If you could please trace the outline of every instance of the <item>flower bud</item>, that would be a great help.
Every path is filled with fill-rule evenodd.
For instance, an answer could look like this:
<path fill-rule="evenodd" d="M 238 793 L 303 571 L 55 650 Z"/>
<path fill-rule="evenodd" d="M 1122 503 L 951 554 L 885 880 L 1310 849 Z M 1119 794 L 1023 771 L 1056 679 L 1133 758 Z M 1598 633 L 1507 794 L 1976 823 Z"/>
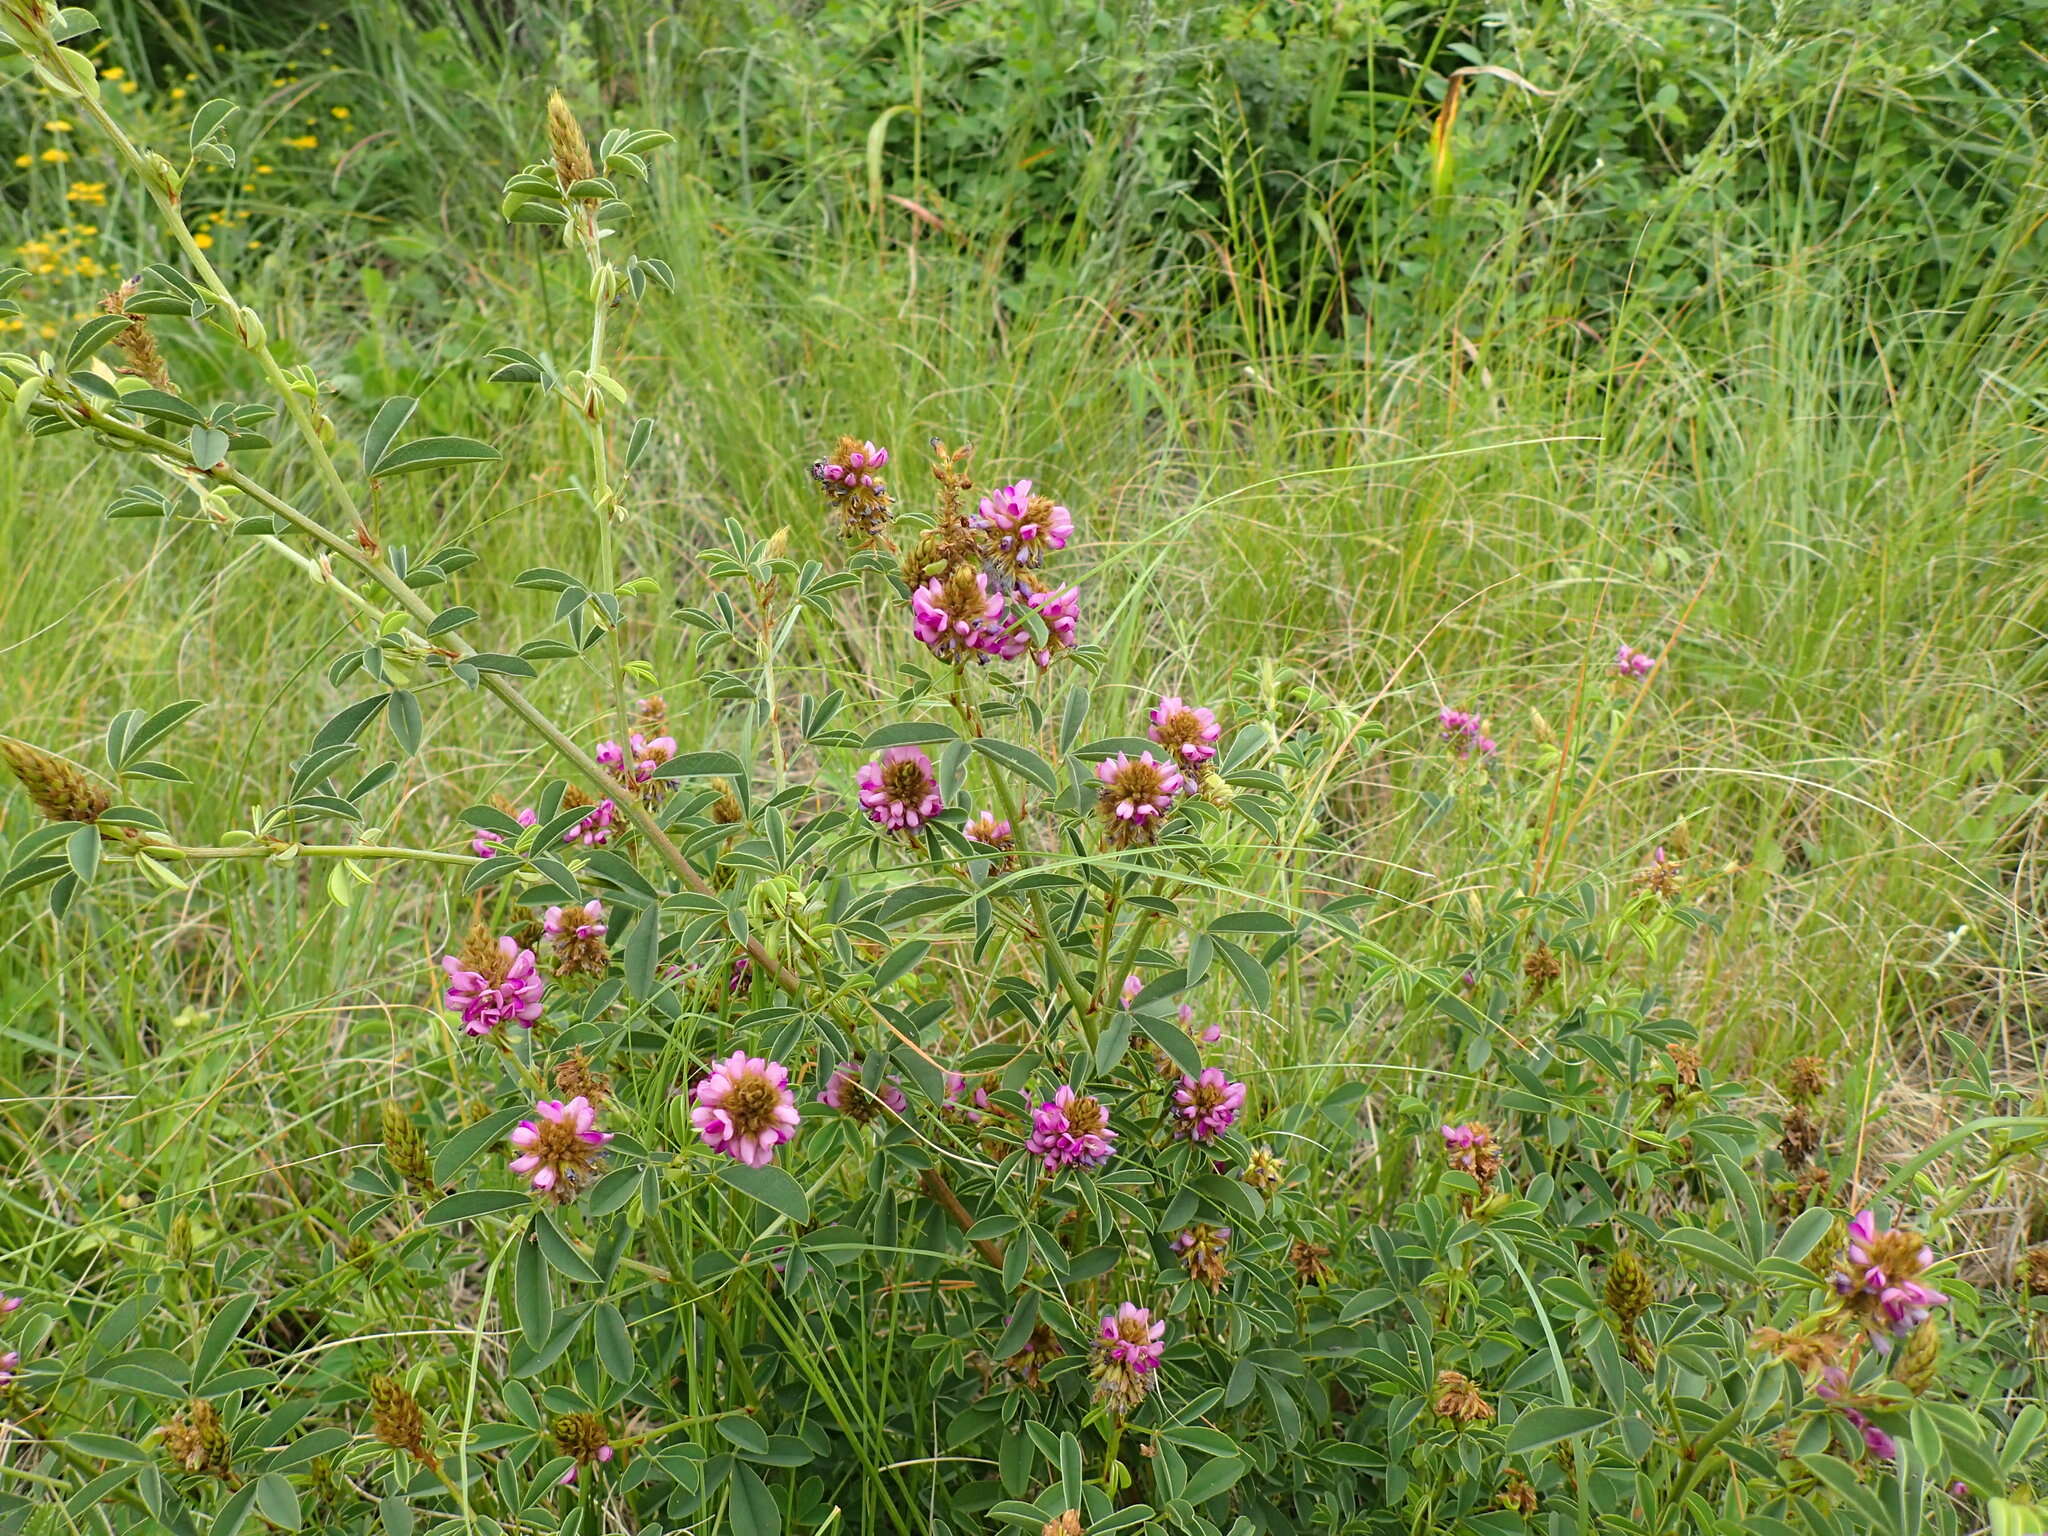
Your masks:
<path fill-rule="evenodd" d="M 1908 1337 L 1900 1353 L 1897 1375 L 1900 1382 L 1917 1395 L 1924 1394 L 1934 1383 L 1940 1362 L 1941 1344 L 1938 1326 L 1931 1317 L 1920 1323 Z"/>
<path fill-rule="evenodd" d="M 1616 1316 L 1625 1331 L 1632 1331 L 1636 1323 L 1647 1311 L 1654 1301 L 1653 1283 L 1647 1266 L 1632 1249 L 1623 1249 L 1616 1253 L 1609 1264 L 1604 1289 L 1604 1299 L 1607 1306 Z"/>
<path fill-rule="evenodd" d="M 0 757 L 20 781 L 32 802 L 52 821 L 94 822 L 108 809 L 112 798 L 82 769 L 67 760 L 10 737 L 0 736 Z"/>
<path fill-rule="evenodd" d="M 380 1125 L 385 1158 L 391 1168 L 413 1192 L 421 1194 L 436 1192 L 438 1187 L 424 1140 L 406 1109 L 394 1101 L 387 1100 L 380 1107 Z"/>
<path fill-rule="evenodd" d="M 438 1466 L 438 1458 L 427 1444 L 428 1426 L 421 1406 L 412 1393 L 398 1380 L 382 1374 L 371 1377 L 368 1388 L 374 1436 L 382 1443 L 406 1454 L 430 1469 Z"/>

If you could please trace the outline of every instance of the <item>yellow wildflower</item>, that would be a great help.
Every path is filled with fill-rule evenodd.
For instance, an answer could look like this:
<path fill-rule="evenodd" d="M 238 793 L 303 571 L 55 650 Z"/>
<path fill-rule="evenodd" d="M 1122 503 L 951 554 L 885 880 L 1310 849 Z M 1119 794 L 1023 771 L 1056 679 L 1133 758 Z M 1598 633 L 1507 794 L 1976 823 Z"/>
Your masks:
<path fill-rule="evenodd" d="M 310 134 L 306 134 L 294 138 L 290 138 L 283 141 L 287 147 L 300 150 L 308 150 L 317 149 L 319 142 L 317 136 Z"/>
<path fill-rule="evenodd" d="M 39 157 L 44 163 L 55 164 L 65 164 L 69 158 L 68 153 L 60 148 L 50 147 L 41 152 Z"/>
<path fill-rule="evenodd" d="M 52 119 L 44 122 L 42 126 L 45 131 L 53 133 L 67 133 L 73 130 L 72 122 L 61 119 Z"/>
<path fill-rule="evenodd" d="M 344 121 L 348 120 L 351 114 L 350 109 L 346 106 L 336 106 L 330 108 L 330 113 L 333 118 Z"/>
<path fill-rule="evenodd" d="M 69 184 L 67 192 L 67 201 L 74 204 L 82 204 L 100 206 L 105 204 L 106 183 L 75 181 Z"/>
<path fill-rule="evenodd" d="M 199 233 L 194 238 L 195 245 L 201 250 L 210 249 L 214 243 L 213 237 L 206 233 Z"/>
<path fill-rule="evenodd" d="M 102 79 L 109 81 L 118 81 L 124 78 L 126 73 L 123 67 L 117 65 L 107 67 L 100 72 Z"/>

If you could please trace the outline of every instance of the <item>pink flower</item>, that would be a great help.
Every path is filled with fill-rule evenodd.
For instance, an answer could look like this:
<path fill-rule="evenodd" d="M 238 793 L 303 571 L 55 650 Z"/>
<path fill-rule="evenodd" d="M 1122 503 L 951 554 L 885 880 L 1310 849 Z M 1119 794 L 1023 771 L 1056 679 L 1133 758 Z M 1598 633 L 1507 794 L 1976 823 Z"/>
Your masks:
<path fill-rule="evenodd" d="M 1169 764 L 1155 759 L 1148 750 L 1135 761 L 1123 753 L 1097 764 L 1095 772 L 1101 786 L 1098 796 L 1098 812 L 1109 826 L 1113 843 L 1122 848 L 1154 841 L 1157 827 L 1184 786 L 1183 776 Z"/>
<path fill-rule="evenodd" d="M 477 829 L 471 840 L 471 850 L 477 858 L 490 858 L 504 841 L 504 835 L 492 829 Z M 532 827 L 538 822 L 537 813 L 531 808 L 521 808 L 514 817 L 521 826 Z"/>
<path fill-rule="evenodd" d="M 0 1315 L 11 1313 L 19 1309 L 23 1304 L 23 1297 L 13 1297 L 0 1294 Z"/>
<path fill-rule="evenodd" d="M 1025 1143 L 1025 1150 L 1041 1159 L 1047 1172 L 1070 1166 L 1097 1167 L 1109 1160 L 1118 1134 L 1109 1127 L 1107 1109 L 1093 1096 L 1077 1095 L 1070 1085 L 1062 1085 L 1050 1100 L 1040 1102 L 1032 1112 L 1033 1128 Z"/>
<path fill-rule="evenodd" d="M 708 1147 L 755 1168 L 772 1162 L 776 1147 L 793 1139 L 800 1119 L 789 1085 L 787 1071 L 783 1064 L 737 1051 L 714 1067 L 696 1086 L 690 1121 Z"/>
<path fill-rule="evenodd" d="M 989 812 L 983 812 L 966 823 L 963 829 L 965 836 L 971 841 L 999 850 L 1008 849 L 1012 844 L 1014 835 L 1011 822 L 1006 819 L 999 819 Z"/>
<path fill-rule="evenodd" d="M 1145 1374 L 1157 1368 L 1164 1353 L 1165 1322 L 1154 1322 L 1148 1309 L 1126 1301 L 1114 1313 L 1106 1314 L 1101 1321 L 1100 1332 L 1101 1348 L 1106 1355 L 1134 1372 Z"/>
<path fill-rule="evenodd" d="M 1026 479 L 999 489 L 981 500 L 973 525 L 994 535 L 997 549 L 1017 565 L 1037 564 L 1045 551 L 1065 549 L 1074 528 L 1069 510 L 1041 495 L 1032 495 L 1032 481 Z"/>
<path fill-rule="evenodd" d="M 913 831 L 944 808 L 930 759 L 915 746 L 890 747 L 861 768 L 858 775 L 859 801 L 871 820 L 890 831 Z"/>
<path fill-rule="evenodd" d="M 512 1022 L 531 1029 L 541 1017 L 546 983 L 538 973 L 533 951 L 521 948 L 511 936 L 500 936 L 484 970 L 467 969 L 456 955 L 444 956 L 441 963 L 450 980 L 443 998 L 445 1006 L 459 1015 L 468 1034 L 475 1036 L 487 1035 L 501 1023 Z"/>
<path fill-rule="evenodd" d="M 1497 750 L 1497 742 L 1482 733 L 1483 716 L 1445 707 L 1439 714 L 1440 734 L 1445 741 L 1453 744 L 1460 758 L 1493 755 Z"/>
<path fill-rule="evenodd" d="M 1187 706 L 1178 696 L 1164 696 L 1150 714 L 1149 738 L 1167 748 L 1170 756 L 1189 765 L 1198 765 L 1214 757 L 1222 729 L 1213 712 L 1205 707 Z"/>
<path fill-rule="evenodd" d="M 1206 1141 L 1223 1133 L 1233 1124 L 1245 1100 L 1246 1088 L 1244 1084 L 1230 1082 L 1222 1069 L 1209 1066 L 1197 1077 L 1182 1076 L 1180 1087 L 1174 1091 L 1175 1134 L 1196 1141 Z"/>
<path fill-rule="evenodd" d="M 1024 607 L 1037 614 L 1047 629 L 1047 638 L 1043 648 L 1033 649 L 1035 642 L 1021 618 L 1012 617 L 995 642 L 994 654 L 1004 660 L 1013 660 L 1029 651 L 1039 668 L 1049 667 L 1056 652 L 1073 646 L 1077 643 L 1079 592 L 1077 587 L 1039 589 L 1021 583 L 1018 589 Z"/>
<path fill-rule="evenodd" d="M 558 940 L 569 934 L 580 939 L 600 938 L 607 932 L 606 909 L 601 901 L 592 899 L 580 907 L 565 908 L 557 906 L 549 907 L 544 914 L 543 928 L 547 935 Z"/>
<path fill-rule="evenodd" d="M 20 1365 L 20 1356 L 18 1351 L 10 1350 L 0 1354 L 0 1390 L 12 1385 Z"/>
<path fill-rule="evenodd" d="M 608 797 L 597 802 L 579 822 L 562 835 L 562 843 L 579 842 L 585 846 L 601 846 L 609 842 L 613 825 L 618 817 L 614 800 Z"/>
<path fill-rule="evenodd" d="M 1144 984 L 1141 978 L 1134 973 L 1126 976 L 1121 988 L 1122 1005 L 1127 1008 L 1131 1006 L 1142 991 Z"/>
<path fill-rule="evenodd" d="M 962 564 L 944 577 L 934 577 L 912 591 L 913 636 L 941 659 L 959 661 L 1001 655 L 1006 647 L 1001 619 L 1005 602 L 1002 594 L 989 592 L 987 575 Z"/>
<path fill-rule="evenodd" d="M 1881 1351 L 1889 1349 L 1891 1338 L 1905 1337 L 1929 1317 L 1933 1309 L 1948 1304 L 1947 1296 L 1918 1277 L 1936 1261 L 1931 1249 L 1917 1232 L 1899 1228 L 1878 1230 L 1873 1212 L 1865 1209 L 1849 1223 L 1844 1267 L 1833 1274 L 1832 1282 L 1846 1309 L 1857 1314 Z"/>
<path fill-rule="evenodd" d="M 878 1118 L 884 1107 L 900 1117 L 908 1112 L 908 1101 L 894 1079 L 885 1078 L 871 1088 L 864 1081 L 865 1061 L 857 1058 L 834 1068 L 818 1100 L 864 1125 Z"/>
<path fill-rule="evenodd" d="M 595 1463 L 607 1464 L 614 1459 L 615 1449 L 607 1442 L 597 1447 L 591 1458 Z M 581 1463 L 573 1462 L 558 1481 L 559 1485 L 574 1486 L 577 1481 Z"/>
<path fill-rule="evenodd" d="M 944 1080 L 944 1104 L 956 1107 L 961 1117 L 970 1123 L 980 1124 L 992 1105 L 986 1085 L 978 1085 L 970 1092 L 967 1087 L 968 1079 L 959 1072 L 946 1072 Z"/>
<path fill-rule="evenodd" d="M 567 1101 L 540 1100 L 534 1105 L 539 1120 L 524 1120 L 510 1133 L 509 1142 L 521 1153 L 508 1164 L 511 1172 L 529 1176 L 533 1190 L 561 1201 L 572 1199 L 593 1181 L 602 1159 L 600 1150 L 613 1136 L 596 1128 L 596 1111 L 587 1098 L 579 1095 Z"/>
<path fill-rule="evenodd" d="M 1626 644 L 1622 644 L 1617 651 L 1614 668 L 1616 676 L 1631 679 L 1640 679 L 1649 675 L 1656 665 L 1655 659 L 1649 655 L 1636 650 Z"/>
<path fill-rule="evenodd" d="M 813 466 L 812 473 L 826 488 L 859 486 L 868 489 L 881 489 L 881 482 L 871 473 L 882 468 L 889 462 L 889 452 L 870 441 L 865 441 L 845 449 L 841 456 L 843 462 L 821 461 Z"/>

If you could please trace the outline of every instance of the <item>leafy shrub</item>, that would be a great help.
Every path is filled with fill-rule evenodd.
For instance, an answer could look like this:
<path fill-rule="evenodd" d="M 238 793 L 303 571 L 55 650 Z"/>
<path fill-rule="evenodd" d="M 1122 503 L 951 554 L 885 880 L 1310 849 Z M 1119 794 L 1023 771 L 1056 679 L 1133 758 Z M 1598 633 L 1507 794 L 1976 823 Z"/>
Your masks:
<path fill-rule="evenodd" d="M 176 1208 L 135 1214 L 96 1258 L 22 1261 L 0 1382 L 23 1438 L 11 1529 L 150 1522 L 172 1530 L 897 1530 L 1952 1532 L 2026 1528 L 2047 1420 L 2034 1365 L 2048 1257 L 1981 1287 L 1949 1255 L 1969 1204 L 2048 1134 L 1978 1057 L 1951 1091 L 1986 1111 L 1898 1164 L 1872 1171 L 1829 1097 L 1837 1069 L 1803 1060 L 1781 1089 L 1716 1078 L 1643 970 L 1713 925 L 1689 893 L 1716 878 L 1677 834 L 1624 890 L 1555 884 L 1560 783 L 1593 784 L 1664 662 L 1624 645 L 1584 732 L 1506 758 L 1482 715 L 1446 708 L 1423 807 L 1516 871 L 1509 896 L 1442 913 L 1429 957 L 1385 951 L 1373 920 L 1396 897 L 1345 869 L 1324 835 L 1333 765 L 1379 740 L 1355 709 L 1316 694 L 1123 707 L 1070 568 L 1072 513 L 1031 483 L 975 488 L 969 453 L 934 442 L 930 508 L 909 494 L 905 456 L 845 436 L 809 469 L 849 555 L 832 570 L 734 522 L 681 610 L 741 739 L 685 751 L 631 643 L 657 582 L 623 575 L 614 543 L 653 433 L 608 345 L 623 306 L 660 302 L 669 267 L 617 245 L 663 132 L 614 127 L 595 146 L 556 97 L 547 156 L 505 187 L 504 215 L 558 234 L 590 285 L 574 363 L 505 341 L 476 365 L 555 404 L 577 429 L 576 491 L 606 537 L 595 569 L 523 568 L 519 550 L 409 549 L 377 537 L 380 502 L 410 475 L 455 488 L 498 450 L 414 425 L 419 402 L 395 395 L 346 432 L 311 368 L 284 362 L 182 218 L 179 196 L 201 166 L 234 164 L 229 103 L 198 108 L 182 167 L 131 141 L 71 38 L 78 14 L 5 0 L 6 28 L 36 76 L 106 137 L 175 245 L 44 350 L 0 356 L 12 417 L 38 439 L 74 433 L 144 473 L 108 515 L 197 526 L 278 559 L 357 626 L 322 662 L 326 687 L 353 696 L 281 772 L 289 792 L 213 842 L 188 841 L 139 798 L 181 779 L 174 740 L 200 702 L 127 709 L 106 724 L 104 773 L 8 736 L 4 759 L 48 824 L 14 843 L 3 887 L 44 892 L 52 918 L 115 933 L 123 905 L 239 861 L 317 869 L 337 909 L 398 868 L 447 882 L 436 1019 L 407 1048 L 446 1057 L 442 1092 L 361 1126 L 345 1223 L 306 1230 L 302 1284 L 267 1288 L 263 1251 Z M 473 804 L 448 849 L 387 842 L 391 785 L 458 688 L 502 706 L 506 737 L 478 745 L 493 771 L 534 747 L 557 765 L 516 801 Z M 1341 1048 L 1377 1021 L 1438 1034 L 1459 1071 L 1375 1098 L 1343 1061 L 1275 1056 L 1244 1025 L 1299 1012 L 1302 976 L 1355 958 L 1389 1013 L 1313 1020 Z M 916 661 L 791 699 L 789 661 L 854 603 L 888 611 Z M 274 404 L 185 392 L 155 342 L 170 326 L 203 328 L 238 349 Z M 493 562 L 553 604 L 546 633 L 507 647 L 465 597 Z M 587 688 L 606 735 L 589 742 L 533 701 L 544 672 Z"/>

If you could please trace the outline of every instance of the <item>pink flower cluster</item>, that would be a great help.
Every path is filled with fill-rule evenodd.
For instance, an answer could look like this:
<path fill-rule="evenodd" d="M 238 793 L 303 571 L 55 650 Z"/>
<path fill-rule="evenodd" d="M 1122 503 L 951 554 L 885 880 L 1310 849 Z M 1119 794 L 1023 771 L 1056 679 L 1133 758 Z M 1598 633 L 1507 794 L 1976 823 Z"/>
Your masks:
<path fill-rule="evenodd" d="M 1118 1133 L 1109 1127 L 1107 1109 L 1093 1096 L 1077 1095 L 1071 1085 L 1061 1085 L 1051 1099 L 1040 1102 L 1032 1112 L 1032 1129 L 1025 1143 L 1025 1151 L 1041 1159 L 1047 1172 L 1074 1166 L 1097 1168 L 1110 1158 Z"/>
<path fill-rule="evenodd" d="M 1164 1338 L 1166 1327 L 1164 1321 L 1154 1321 L 1148 1309 L 1126 1301 L 1116 1311 L 1101 1318 L 1099 1347 L 1107 1357 L 1141 1375 L 1157 1369 L 1165 1350 Z"/>
<path fill-rule="evenodd" d="M 1101 797 L 1106 813 L 1138 832 L 1149 832 L 1155 822 L 1162 820 L 1185 784 L 1180 773 L 1145 750 L 1136 761 L 1124 753 L 1098 763 L 1094 771 L 1103 788 Z"/>
<path fill-rule="evenodd" d="M 878 492 L 886 487 L 873 473 L 885 467 L 889 460 L 888 452 L 871 441 L 864 441 L 860 446 L 847 453 L 843 464 L 825 460 L 813 466 L 812 475 L 829 488 L 857 488 Z"/>
<path fill-rule="evenodd" d="M 889 747 L 860 769 L 857 777 L 860 804 L 870 819 L 888 831 L 914 832 L 926 821 L 945 809 L 931 761 L 921 750 L 912 746 Z"/>
<path fill-rule="evenodd" d="M 992 1107 L 989 1091 L 985 1085 L 978 1085 L 970 1092 L 967 1086 L 968 1080 L 965 1075 L 957 1072 L 946 1072 L 944 1079 L 944 1104 L 956 1107 L 963 1118 L 970 1123 L 980 1124 Z"/>
<path fill-rule="evenodd" d="M 467 1034 L 481 1037 L 507 1021 L 531 1029 L 542 1015 L 546 981 L 538 974 L 534 952 L 520 947 L 511 936 L 501 936 L 496 942 L 496 957 L 488 973 L 466 968 L 456 955 L 444 956 L 441 963 L 449 978 L 443 1004 L 461 1018 Z"/>
<path fill-rule="evenodd" d="M 653 783 L 656 770 L 676 756 L 677 745 L 672 737 L 665 735 L 650 737 L 638 730 L 629 734 L 631 766 L 628 770 L 628 755 L 614 739 L 598 743 L 594 754 L 598 762 L 620 778 L 638 787 Z"/>
<path fill-rule="evenodd" d="M 507 1138 L 519 1153 L 509 1164 L 510 1171 L 530 1177 L 532 1190 L 569 1200 L 593 1180 L 598 1163 L 597 1153 L 614 1135 L 596 1128 L 596 1110 L 586 1097 L 579 1095 L 566 1101 L 546 1100 L 536 1101 L 537 1120 L 522 1120 Z"/>
<path fill-rule="evenodd" d="M 477 858 L 488 858 L 494 855 L 505 840 L 504 835 L 492 829 L 477 829 L 471 840 L 471 850 Z M 533 827 L 538 821 L 537 814 L 531 807 L 519 809 L 514 819 L 523 827 Z"/>
<path fill-rule="evenodd" d="M 561 840 L 565 843 L 576 842 L 588 847 L 602 846 L 608 843 L 618 814 L 614 800 L 608 797 L 597 802 L 577 824 L 564 833 Z"/>
<path fill-rule="evenodd" d="M 695 1086 L 691 1123 L 709 1148 L 755 1168 L 772 1162 L 776 1148 L 793 1138 L 800 1122 L 786 1068 L 780 1063 L 735 1050 Z"/>
<path fill-rule="evenodd" d="M 882 1107 L 899 1116 L 908 1113 L 908 1100 L 894 1079 L 885 1078 L 870 1088 L 865 1081 L 866 1064 L 864 1058 L 855 1058 L 836 1067 L 829 1076 L 825 1088 L 818 1096 L 820 1102 L 864 1124 L 876 1118 Z"/>
<path fill-rule="evenodd" d="M 964 567 L 953 576 L 932 578 L 912 591 L 913 636 L 943 659 L 1005 657 L 1010 638 L 1001 621 L 1006 602 L 1002 593 L 989 591 L 987 573 L 967 572 Z"/>
<path fill-rule="evenodd" d="M 1494 754 L 1498 749 L 1498 743 L 1483 732 L 1483 717 L 1478 714 L 1445 707 L 1439 714 L 1440 736 L 1447 742 L 1453 744 L 1460 758 L 1482 757 Z"/>
<path fill-rule="evenodd" d="M 543 927 L 547 935 L 558 940 L 570 934 L 579 939 L 603 937 L 607 931 L 607 912 L 602 902 L 593 898 L 582 906 L 566 908 L 555 906 L 547 908 L 544 914 Z"/>
<path fill-rule="evenodd" d="M 1187 705 L 1177 696 L 1163 696 L 1149 714 L 1149 739 L 1168 747 L 1170 752 L 1188 765 L 1198 765 L 1215 756 L 1222 729 L 1213 711 L 1205 707 Z"/>
<path fill-rule="evenodd" d="M 1065 549 L 1074 528 L 1070 510 L 1041 496 L 1032 496 L 1032 481 L 1025 478 L 982 499 L 973 525 L 993 535 L 998 550 L 1017 565 L 1037 564 L 1044 552 Z"/>
<path fill-rule="evenodd" d="M 1196 1077 L 1183 1076 L 1173 1095 L 1174 1134 L 1198 1142 L 1212 1139 L 1226 1132 L 1234 1122 L 1245 1100 L 1247 1091 L 1244 1084 L 1231 1082 L 1222 1068 L 1208 1067 Z"/>
<path fill-rule="evenodd" d="M 1618 677 L 1638 680 L 1648 676 L 1657 665 L 1654 658 L 1625 644 L 1619 645 L 1614 664 L 1614 672 Z"/>
<path fill-rule="evenodd" d="M 1845 1251 L 1846 1265 L 1832 1275 L 1832 1284 L 1849 1308 L 1862 1314 L 1880 1350 L 1889 1348 L 1889 1337 L 1904 1337 L 1929 1318 L 1933 1309 L 1947 1304 L 1949 1297 L 1917 1277 L 1935 1262 L 1931 1248 L 1915 1234 L 1901 1229 L 1878 1230 L 1873 1211 L 1863 1210 L 1849 1224 Z"/>

